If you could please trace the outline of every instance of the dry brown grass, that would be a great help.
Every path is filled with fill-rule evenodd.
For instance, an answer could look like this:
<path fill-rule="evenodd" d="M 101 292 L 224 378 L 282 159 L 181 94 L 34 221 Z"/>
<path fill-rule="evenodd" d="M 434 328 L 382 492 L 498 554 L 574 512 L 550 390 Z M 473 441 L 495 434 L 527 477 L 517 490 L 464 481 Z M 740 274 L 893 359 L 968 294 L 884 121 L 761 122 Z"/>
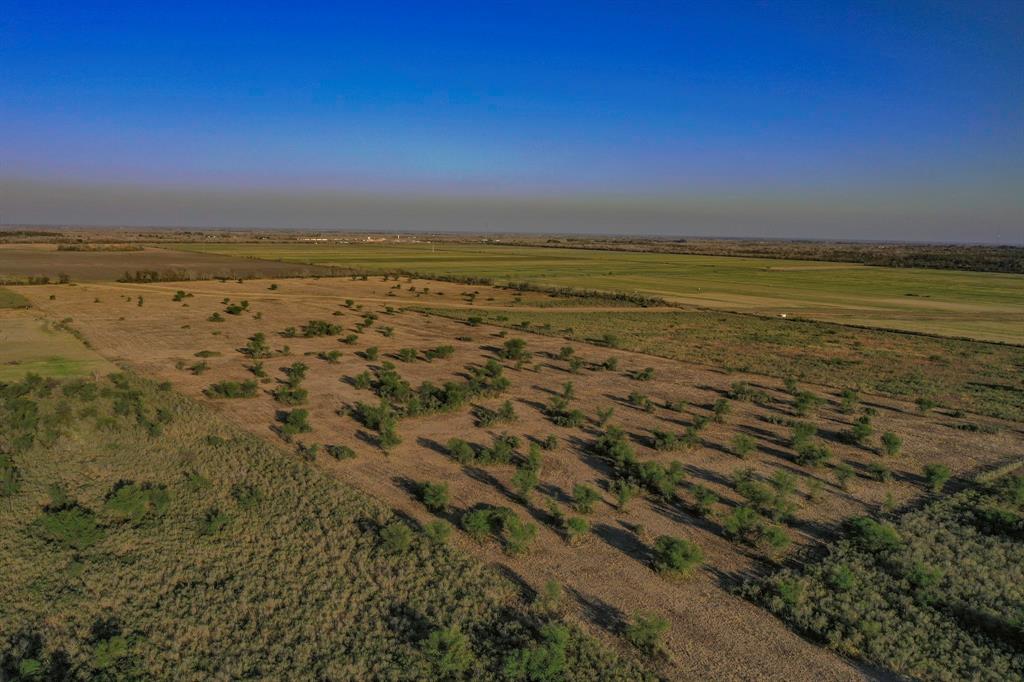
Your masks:
<path fill-rule="evenodd" d="M 300 441 L 351 445 L 359 456 L 339 463 L 322 456 L 318 462 L 327 470 L 419 520 L 432 518 L 409 492 L 411 482 L 447 481 L 456 511 L 484 503 L 507 506 L 542 526 L 538 539 L 528 556 L 507 558 L 492 544 L 477 546 L 463 536 L 456 540 L 536 588 L 552 577 L 566 586 L 576 601 L 579 615 L 597 629 L 617 633 L 624 619 L 638 611 L 653 611 L 670 619 L 671 675 L 689 677 L 712 674 L 719 679 L 749 679 L 752 674 L 775 679 L 850 679 L 859 675 L 848 663 L 790 633 L 779 621 L 727 591 L 735 578 L 764 566 L 764 552 L 729 542 L 721 533 L 720 517 L 740 501 L 728 481 L 735 470 L 748 466 L 764 476 L 782 468 L 802 477 L 791 532 L 798 546 L 827 537 L 840 519 L 876 509 L 889 495 L 893 504 L 909 503 L 922 496 L 921 470 L 924 463 L 943 462 L 957 475 L 997 462 L 1023 446 L 1020 426 L 978 418 L 975 422 L 993 426 L 992 433 L 969 433 L 950 428 L 950 419 L 938 413 L 919 414 L 911 404 L 873 398 L 875 434 L 891 430 L 905 439 L 904 455 L 888 460 L 895 479 L 887 485 L 858 476 L 844 492 L 826 469 L 805 469 L 794 464 L 786 427 L 765 421 L 774 416 L 789 417 L 791 399 L 777 380 L 755 375 L 731 374 L 660 358 L 575 343 L 578 354 L 593 362 L 617 355 L 619 371 L 568 373 L 565 362 L 551 359 L 563 340 L 522 333 L 537 361 L 533 369 L 507 369 L 518 422 L 502 429 L 527 438 L 558 434 L 560 446 L 546 456 L 539 491 L 525 504 L 510 491 L 513 466 L 463 467 L 438 450 L 454 435 L 479 444 L 490 442 L 487 431 L 475 427 L 469 411 L 403 420 L 398 429 L 405 441 L 386 456 L 373 445 L 372 435 L 338 410 L 372 396 L 344 380 L 381 363 L 361 360 L 354 351 L 376 345 L 410 383 L 456 379 L 467 365 L 486 361 L 502 343 L 499 330 L 415 313 L 382 314 L 384 306 L 414 300 L 416 294 L 388 297 L 391 285 L 374 278 L 365 282 L 342 280 L 280 281 L 278 291 L 268 290 L 269 282 L 133 285 L 92 284 L 75 287 L 23 287 L 18 290 L 53 318 L 73 317 L 75 325 L 103 355 L 163 380 L 194 397 L 215 381 L 248 379 L 247 360 L 237 351 L 253 333 L 263 331 L 276 349 L 290 344 L 292 355 L 265 360 L 269 376 L 278 378 L 280 367 L 300 359 L 309 364 L 310 421 L 315 429 Z M 558 429 L 539 409 L 567 379 L 576 383 L 576 406 L 592 418 L 600 408 L 615 406 L 613 422 L 627 428 L 643 461 L 683 461 L 689 480 L 714 490 L 722 500 L 710 520 L 692 514 L 686 485 L 677 504 L 637 498 L 624 514 L 614 510 L 607 491 L 590 520 L 595 532 L 581 547 L 571 547 L 545 523 L 548 498 L 566 511 L 573 485 L 586 482 L 602 490 L 609 480 L 608 466 L 587 450 L 600 431 L 591 422 L 582 429 Z M 766 407 L 736 402 L 726 424 L 712 424 L 703 432 L 701 448 L 677 453 L 657 453 L 645 439 L 655 427 L 680 432 L 740 379 L 764 390 L 773 401 Z M 650 570 L 649 546 L 663 533 L 691 540 L 703 547 L 707 565 L 688 581 L 665 580 Z M 362 315 L 341 306 L 348 297 L 381 317 L 350 347 L 333 337 L 284 339 L 275 333 L 317 318 L 345 325 L 347 334 Z M 263 391 L 255 399 L 210 401 L 212 408 L 268 440 L 279 440 L 271 429 L 278 404 Z M 830 401 L 812 417 L 821 432 L 829 436 L 847 428 L 853 417 L 839 413 L 835 390 L 805 386 Z M 424 350 L 442 344 L 456 346 L 451 359 L 402 364 L 390 356 L 405 346 Z M 682 399 L 689 405 L 682 415 L 659 407 L 649 414 L 623 403 L 633 389 L 659 403 Z M 865 448 L 832 443 L 837 458 L 861 472 L 879 457 Z M 205 321 L 227 298 L 249 300 L 251 312 L 215 323 Z M 743 462 L 728 451 L 732 437 L 740 431 L 756 438 L 760 450 Z M 191 364 L 200 349 L 222 353 L 206 360 L 211 369 L 198 377 L 175 367 L 179 359 Z M 460 293 L 482 288 L 416 281 L 457 301 Z M 821 479 L 823 500 L 812 504 L 803 492 L 808 480 Z M 302 355 L 332 349 L 344 351 L 338 365 Z M 653 366 L 655 378 L 647 383 L 628 379 L 627 371 Z M 183 303 L 170 301 L 177 288 L 194 294 Z M 383 324 L 395 328 L 390 339 L 377 332 Z M 481 402 L 495 408 L 501 399 Z"/>

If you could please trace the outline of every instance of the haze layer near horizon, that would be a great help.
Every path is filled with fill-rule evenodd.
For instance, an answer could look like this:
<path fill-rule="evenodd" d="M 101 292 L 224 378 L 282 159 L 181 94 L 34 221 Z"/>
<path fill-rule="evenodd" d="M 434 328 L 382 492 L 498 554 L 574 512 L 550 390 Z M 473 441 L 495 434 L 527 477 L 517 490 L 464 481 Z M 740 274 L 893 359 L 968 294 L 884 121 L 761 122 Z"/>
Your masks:
<path fill-rule="evenodd" d="M 852 1 L 818 6 L 806 3 L 541 4 L 360 7 L 253 5 L 244 12 L 209 4 L 167 9 L 120 2 L 97 6 L 38 3 L 9 5 L 0 19 L 0 129 L 0 223 L 557 231 L 1022 243 L 1024 237 L 1024 54 L 1024 5 L 1014 2 L 872 4 Z"/>

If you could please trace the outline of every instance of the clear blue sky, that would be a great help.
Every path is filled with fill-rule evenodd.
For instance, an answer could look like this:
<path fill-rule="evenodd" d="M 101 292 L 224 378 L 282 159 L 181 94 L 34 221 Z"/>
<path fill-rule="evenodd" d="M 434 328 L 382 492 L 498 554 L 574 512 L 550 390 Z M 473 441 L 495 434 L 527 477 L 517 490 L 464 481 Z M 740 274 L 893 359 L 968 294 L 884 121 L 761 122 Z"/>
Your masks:
<path fill-rule="evenodd" d="M 874 228 L 937 213 L 944 217 L 938 239 L 971 239 L 972 223 L 1012 241 L 1024 209 L 1024 2 L 985 2 L 421 3 L 238 3 L 57 3 L 0 1 L 0 179 L 5 185 L 0 222 L 82 222 L 44 210 L 48 191 L 57 205 L 78 191 L 84 218 L 97 218 L 96 202 L 110 210 L 110 222 L 159 222 L 176 217 L 159 203 L 169 196 L 292 198 L 305 194 L 415 198 L 598 202 L 621 201 L 615 206 L 686 206 L 678 232 L 702 232 L 692 218 L 704 211 L 773 211 L 780 217 L 764 230 L 781 237 L 786 209 L 826 216 L 831 206 L 848 217 L 866 211 Z M 184 215 L 182 222 L 230 223 L 246 217 L 210 208 L 207 217 Z M 132 210 L 120 215 L 110 203 L 132 194 Z M 758 228 L 740 220 L 733 232 Z M 928 234 L 915 222 L 914 239 Z M 949 225 L 952 210 L 964 226 Z M 40 194 L 25 206 L 24 192 Z"/>

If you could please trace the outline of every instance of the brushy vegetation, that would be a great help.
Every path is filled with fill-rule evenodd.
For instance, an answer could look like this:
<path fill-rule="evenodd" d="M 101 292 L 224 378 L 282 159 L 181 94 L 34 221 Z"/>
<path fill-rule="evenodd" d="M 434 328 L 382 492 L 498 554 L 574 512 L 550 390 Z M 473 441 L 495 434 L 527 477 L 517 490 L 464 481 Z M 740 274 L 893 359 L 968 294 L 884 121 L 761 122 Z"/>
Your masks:
<path fill-rule="evenodd" d="M 670 312 L 626 312 L 524 311 L 507 320 L 500 319 L 505 313 L 476 311 L 479 321 L 500 326 L 526 328 L 535 333 L 584 341 L 600 340 L 604 334 L 614 332 L 622 348 L 683 361 L 783 378 L 792 376 L 811 383 L 847 388 L 855 384 L 865 391 L 904 400 L 926 397 L 932 403 L 995 417 L 1024 421 L 1024 388 L 1018 383 L 1020 368 L 1024 366 L 1024 350 L 1020 347 L 856 328 L 804 320 L 768 318 L 725 312 L 700 311 Z M 420 308 L 428 313 L 466 320 L 466 311 L 440 308 Z M 749 387 L 734 399 L 759 401 L 764 395 Z"/>
<path fill-rule="evenodd" d="M 1024 677 L 1024 477 L 1011 475 L 991 482 L 974 484 L 969 489 L 905 514 L 891 523 L 864 517 L 849 522 L 847 536 L 832 546 L 827 556 L 806 564 L 802 570 L 786 569 L 743 588 L 747 596 L 770 609 L 797 630 L 812 635 L 843 654 L 871 661 L 909 677 L 942 680 L 965 679 L 1004 680 Z"/>
<path fill-rule="evenodd" d="M 244 380 L 240 382 L 226 380 L 211 385 L 204 392 L 208 397 L 215 398 L 250 398 L 257 396 L 258 386 L 257 381 L 251 380 Z"/>
<path fill-rule="evenodd" d="M 428 381 L 423 382 L 415 388 L 403 378 L 392 363 L 384 362 L 371 373 L 364 372 L 351 379 L 355 388 L 372 390 L 379 398 L 379 406 L 371 406 L 361 402 L 356 404 L 353 410 L 353 416 L 364 425 L 380 431 L 380 421 L 374 412 L 386 412 L 391 416 L 384 421 L 394 426 L 398 419 L 448 412 L 459 409 L 475 398 L 491 398 L 499 395 L 508 389 L 510 382 L 504 375 L 504 368 L 494 360 L 490 360 L 483 365 L 467 367 L 468 380 L 461 382 L 450 381 L 438 386 Z M 478 418 L 489 423 L 510 422 L 516 418 L 511 403 L 505 403 L 496 412 L 482 407 L 478 412 Z"/>
<path fill-rule="evenodd" d="M 0 583 L 0 679 L 290 679 L 297 673 L 316 679 L 538 679 L 537 670 L 565 680 L 651 679 L 651 674 L 602 648 L 553 616 L 528 606 L 510 581 L 443 545 L 451 527 L 440 521 L 424 533 L 306 463 L 226 423 L 197 404 L 131 376 L 117 375 L 99 382 L 49 382 L 36 377 L 0 388 L 0 479 L 3 483 L 0 528 L 4 579 Z M 524 551 L 536 528 L 495 509 L 490 527 L 509 552 Z"/>

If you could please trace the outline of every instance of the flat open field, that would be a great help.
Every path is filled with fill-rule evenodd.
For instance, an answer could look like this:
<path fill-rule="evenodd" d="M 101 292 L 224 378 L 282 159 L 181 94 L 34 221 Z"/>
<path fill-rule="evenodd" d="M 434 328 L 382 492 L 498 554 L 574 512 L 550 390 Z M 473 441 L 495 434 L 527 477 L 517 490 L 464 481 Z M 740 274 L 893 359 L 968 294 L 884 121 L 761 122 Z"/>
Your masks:
<path fill-rule="evenodd" d="M 12 309 L 28 307 L 28 300 L 21 296 L 21 295 L 7 289 L 0 287 L 0 309 Z"/>
<path fill-rule="evenodd" d="M 0 382 L 15 381 L 30 373 L 59 378 L 101 375 L 114 371 L 116 367 L 95 352 L 87 348 L 70 333 L 61 329 L 53 321 L 44 319 L 29 310 L 0 310 Z"/>
<path fill-rule="evenodd" d="M 448 484 L 452 506 L 441 515 L 459 525 L 464 513 L 482 504 L 506 507 L 540 529 L 527 554 L 508 556 L 493 539 L 478 544 L 459 532 L 456 541 L 535 589 L 551 578 L 561 582 L 575 602 L 575 612 L 594 632 L 619 633 L 624 621 L 640 610 L 668 618 L 669 677 L 746 679 L 752 669 L 769 679 L 855 679 L 862 674 L 842 659 L 797 637 L 771 616 L 728 592 L 739 577 L 760 571 L 793 550 L 730 539 L 731 515 L 752 493 L 734 482 L 740 470 L 777 504 L 772 524 L 799 548 L 830 537 L 843 518 L 916 501 L 924 495 L 922 467 L 942 463 L 957 477 L 1008 459 L 1024 447 L 1020 425 L 974 417 L 975 431 L 958 428 L 963 422 L 939 411 L 920 413 L 913 404 L 871 396 L 842 408 L 838 390 L 807 384 L 800 386 L 822 402 L 805 410 L 781 381 L 739 371 L 728 374 L 706 367 L 578 342 L 570 344 L 584 361 L 575 369 L 561 352 L 564 340 L 401 310 L 430 298 L 460 303 L 477 291 L 493 305 L 517 306 L 513 292 L 418 280 L 396 284 L 375 277 L 363 282 L 344 279 L 16 287 L 34 306 L 54 319 L 67 318 L 106 357 L 173 384 L 269 442 L 280 442 L 278 412 L 290 410 L 270 393 L 284 385 L 282 369 L 299 360 L 310 366 L 303 382 L 311 431 L 296 436 L 301 443 L 350 446 L 356 457 L 338 461 L 320 452 L 317 464 L 422 523 L 434 518 L 416 499 L 417 484 L 428 481 Z M 498 397 L 478 397 L 455 411 L 399 419 L 397 430 L 403 441 L 386 453 L 378 447 L 379 435 L 348 414 L 359 402 L 378 404 L 373 388 L 357 388 L 361 373 L 381 374 L 387 361 L 413 386 L 466 381 L 471 371 L 496 358 L 504 342 L 518 334 L 534 357 L 521 368 L 502 361 L 510 386 Z M 679 461 L 686 480 L 667 496 L 641 493 L 622 510 L 613 501 L 614 467 L 593 449 L 603 430 L 595 416 L 607 407 L 615 410 L 608 423 L 624 427 L 627 441 L 645 467 Z M 544 453 L 537 488 L 526 496 L 515 491 L 516 464 L 455 460 L 445 446 L 453 436 L 484 447 L 503 431 L 519 437 L 521 444 L 513 461 L 521 466 L 528 444 L 554 434 L 558 445 Z M 687 579 L 659 577 L 651 568 L 653 539 L 665 534 L 694 542 L 703 549 L 704 565 Z M 252 359 L 238 351 L 257 332 L 265 334 L 273 354 L 262 361 L 266 376 L 252 398 L 210 399 L 203 394 L 213 383 L 253 378 Z M 801 464 L 790 441 L 791 422 L 811 422 L 831 456 L 820 467 Z M 586 416 L 579 427 L 555 425 L 547 407 L 568 381 L 573 383 L 572 407 Z M 570 543 L 555 513 L 586 518 L 591 530 L 579 543 Z M 481 425 L 481 408 L 496 409 L 509 400 L 516 418 L 503 425 Z M 658 448 L 658 430 L 677 435 L 690 428 L 697 438 L 687 447 Z M 590 514 L 574 509 L 577 484 L 592 485 L 599 498 Z M 904 444 L 900 455 L 881 457 L 877 440 L 884 431 L 897 434 Z M 343 326 L 326 336 L 304 337 L 300 329 L 312 319 Z M 859 415 L 871 415 L 871 434 L 857 443 L 845 436 Z M 726 398 L 741 381 L 759 396 L 753 401 Z M 426 362 L 424 350 L 450 344 L 452 355 Z M 738 456 L 738 435 L 754 444 L 753 452 Z M 724 398 L 729 407 L 716 422 L 713 406 Z M 248 305 L 233 315 L 224 299 Z M 610 355 L 618 359 L 615 370 L 599 367 Z M 417 359 L 401 358 L 403 348 L 413 348 Z M 281 336 L 289 326 L 300 330 L 297 336 Z M 641 381 L 637 373 L 649 366 L 651 376 Z M 179 288 L 192 296 L 172 301 Z M 341 350 L 332 362 L 319 356 Z M 378 316 L 364 326 L 366 312 Z M 339 342 L 351 333 L 353 344 Z"/>
<path fill-rule="evenodd" d="M 441 307 L 437 301 L 418 309 L 465 320 L 472 316 L 508 328 L 521 329 L 525 323 L 534 331 L 577 341 L 600 342 L 607 334 L 622 348 L 717 368 L 725 372 L 749 372 L 859 390 L 910 401 L 926 398 L 948 408 L 1024 422 L 1024 347 L 843 326 L 803 320 L 784 320 L 718 311 L 626 307 L 596 311 L 583 308 L 542 309 L 535 304 L 509 308 L 484 301 L 469 308 Z"/>
<path fill-rule="evenodd" d="M 799 260 L 618 252 L 594 250 L 518 247 L 496 245 L 401 243 L 361 244 L 180 244 L 173 247 L 191 252 L 382 270 L 402 269 L 431 274 L 487 276 L 498 280 L 529 281 L 542 285 L 638 292 L 677 302 L 717 309 L 775 315 L 797 316 L 833 322 L 1024 344 L 1024 275 L 877 267 L 854 264 Z"/>
<path fill-rule="evenodd" d="M 398 680 L 450 679 L 453 668 L 461 679 L 503 680 L 506 662 L 540 640 L 532 595 L 471 557 L 430 540 L 425 532 L 321 470 L 234 426 L 204 406 L 131 373 L 119 372 L 99 381 L 30 381 L 5 386 L 0 405 L 0 566 L 4 570 L 0 588 L 0 680 L 173 680 L 177 682 L 239 679 Z M 565 635 L 565 682 L 656 681 L 652 667 L 639 664 L 633 651 L 620 658 L 557 617 L 549 618 Z M 429 635 L 454 627 L 467 651 L 454 665 L 433 655 Z M 390 544 L 388 531 L 405 528 L 408 546 Z"/>
<path fill-rule="evenodd" d="M 29 278 L 45 277 L 56 283 L 65 274 L 74 282 L 118 280 L 128 273 L 143 271 L 161 274 L 175 273 L 189 279 L 204 279 L 216 277 L 260 277 L 328 274 L 327 268 L 270 262 L 250 261 L 211 254 L 197 253 L 188 254 L 164 249 L 148 248 L 138 251 L 95 250 L 59 251 L 56 244 L 19 244 L 0 244 L 0 281 L 25 281 Z"/>

